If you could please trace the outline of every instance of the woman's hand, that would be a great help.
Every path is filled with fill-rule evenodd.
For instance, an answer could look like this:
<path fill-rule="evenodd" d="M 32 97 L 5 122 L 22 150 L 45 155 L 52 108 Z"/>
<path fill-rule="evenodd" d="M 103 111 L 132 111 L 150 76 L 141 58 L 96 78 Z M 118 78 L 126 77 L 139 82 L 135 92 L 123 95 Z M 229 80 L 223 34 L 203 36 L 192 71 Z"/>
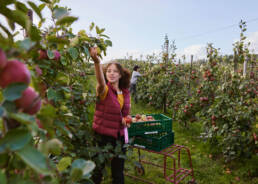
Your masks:
<path fill-rule="evenodd" d="M 89 49 L 90 55 L 94 62 L 95 63 L 100 63 L 100 62 L 97 51 L 97 47 L 93 47 Z"/>
<path fill-rule="evenodd" d="M 122 118 L 122 125 L 125 126 L 126 126 L 126 123 L 125 118 Z"/>
<path fill-rule="evenodd" d="M 130 123 L 127 123 L 126 121 L 126 117 L 123 117 L 122 120 L 122 124 L 124 127 L 128 127 L 129 128 L 130 127 Z"/>

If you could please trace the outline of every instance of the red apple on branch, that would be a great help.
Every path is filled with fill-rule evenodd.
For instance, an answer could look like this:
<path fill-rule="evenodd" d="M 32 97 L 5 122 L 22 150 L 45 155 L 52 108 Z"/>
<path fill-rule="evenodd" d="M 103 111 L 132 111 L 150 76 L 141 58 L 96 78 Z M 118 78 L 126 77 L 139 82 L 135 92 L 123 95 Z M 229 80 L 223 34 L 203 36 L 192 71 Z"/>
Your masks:
<path fill-rule="evenodd" d="M 61 57 L 60 53 L 59 52 L 55 50 L 56 51 L 53 51 L 55 56 L 54 59 L 54 60 L 59 61 Z"/>
<path fill-rule="evenodd" d="M 35 67 L 36 74 L 37 76 L 41 76 L 42 75 L 42 71 L 40 67 L 37 65 Z"/>
<path fill-rule="evenodd" d="M 11 60 L 13 61 L 8 61 L 5 67 L 0 74 L 0 86 L 3 88 L 13 83 L 17 83 L 19 82 L 29 84 L 30 82 L 30 73 L 25 64 L 17 60 Z"/>
<path fill-rule="evenodd" d="M 40 120 L 36 118 L 36 122 L 39 128 L 43 129 L 44 128 Z"/>
<path fill-rule="evenodd" d="M 33 88 L 29 87 L 27 89 L 23 91 L 22 96 L 22 97 L 16 100 L 15 103 L 18 109 L 22 109 L 23 112 L 31 115 L 35 114 L 40 110 L 41 104 L 41 100 L 39 95 L 35 92 Z"/>
<path fill-rule="evenodd" d="M 0 49 L 0 70 L 4 68 L 5 67 L 7 63 L 7 59 L 5 54 L 1 48 Z"/>
<path fill-rule="evenodd" d="M 41 59 L 39 60 L 44 59 L 48 59 L 47 52 L 48 51 L 42 49 L 40 50 L 39 51 L 39 55 L 38 59 Z"/>

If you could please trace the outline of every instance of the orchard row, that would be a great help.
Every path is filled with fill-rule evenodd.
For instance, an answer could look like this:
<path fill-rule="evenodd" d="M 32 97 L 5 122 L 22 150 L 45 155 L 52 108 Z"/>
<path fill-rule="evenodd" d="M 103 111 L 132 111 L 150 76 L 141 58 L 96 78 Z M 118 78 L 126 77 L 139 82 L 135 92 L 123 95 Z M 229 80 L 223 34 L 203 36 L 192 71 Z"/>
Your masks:
<path fill-rule="evenodd" d="M 214 48 L 212 44 L 208 44 L 207 49 L 207 59 L 189 63 L 175 64 L 175 55 L 171 54 L 171 57 L 167 61 L 166 57 L 158 58 L 150 57 L 145 61 L 136 63 L 141 66 L 141 72 L 147 74 L 143 77 L 141 77 L 137 86 L 137 96 L 143 103 L 148 104 L 169 113 L 173 116 L 173 120 L 179 123 L 182 127 L 189 128 L 191 123 L 197 123 L 201 124 L 201 136 L 204 141 L 209 141 L 213 147 L 217 147 L 217 150 L 221 150 L 220 154 L 223 154 L 226 162 L 243 158 L 250 158 L 258 153 L 258 143 L 257 136 L 258 132 L 257 115 L 257 96 L 258 92 L 257 67 L 257 55 L 249 53 L 248 47 L 245 43 L 244 30 L 245 25 L 242 21 L 239 27 L 242 27 L 240 41 L 234 45 L 234 55 L 228 56 L 220 56 L 218 50 Z M 132 68 L 136 62 L 132 61 L 126 61 L 127 66 Z"/>

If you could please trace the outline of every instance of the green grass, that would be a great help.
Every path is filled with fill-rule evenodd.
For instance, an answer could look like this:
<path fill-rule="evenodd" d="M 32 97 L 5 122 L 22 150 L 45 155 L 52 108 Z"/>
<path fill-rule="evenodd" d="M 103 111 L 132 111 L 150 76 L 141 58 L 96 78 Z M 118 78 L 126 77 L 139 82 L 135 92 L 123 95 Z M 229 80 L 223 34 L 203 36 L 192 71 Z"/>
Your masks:
<path fill-rule="evenodd" d="M 175 134 L 175 144 L 187 146 L 190 149 L 193 167 L 194 171 L 195 179 L 198 184 L 251 184 L 258 183 L 257 171 L 258 169 L 258 157 L 251 159 L 253 160 L 231 163 L 230 165 L 226 165 L 223 161 L 222 157 L 215 158 L 210 152 L 211 149 L 209 145 L 204 143 L 199 137 L 199 134 L 201 130 L 201 125 L 197 123 L 191 124 L 188 129 L 182 128 L 177 122 L 173 122 L 173 130 Z M 165 180 L 163 174 L 163 170 L 154 166 L 144 164 L 145 174 L 142 178 L 146 179 L 158 184 L 166 184 L 170 183 Z M 162 109 L 155 109 L 149 106 L 140 103 L 136 104 L 132 101 L 131 114 L 133 115 L 139 113 L 139 114 L 162 113 Z M 127 154 L 129 158 L 126 162 L 125 168 L 130 174 L 135 175 L 134 168 L 134 162 L 138 160 L 138 156 L 136 148 L 134 149 L 132 155 L 129 151 Z M 145 151 L 142 154 L 143 158 L 147 160 L 160 165 L 163 166 L 163 156 Z M 182 153 L 181 164 L 184 168 L 189 166 L 188 158 L 187 155 Z M 128 184 L 143 183 L 138 180 L 131 179 L 130 177 L 126 176 L 125 179 L 125 183 Z M 103 182 L 105 184 L 111 183 L 110 170 L 107 176 Z M 248 169 L 257 177 L 248 177 Z M 188 177 L 180 183 L 185 184 L 192 178 Z M 231 172 L 230 174 L 225 173 L 227 168 L 230 168 Z M 172 166 L 172 159 L 167 164 Z M 170 116 L 169 113 L 165 115 Z"/>

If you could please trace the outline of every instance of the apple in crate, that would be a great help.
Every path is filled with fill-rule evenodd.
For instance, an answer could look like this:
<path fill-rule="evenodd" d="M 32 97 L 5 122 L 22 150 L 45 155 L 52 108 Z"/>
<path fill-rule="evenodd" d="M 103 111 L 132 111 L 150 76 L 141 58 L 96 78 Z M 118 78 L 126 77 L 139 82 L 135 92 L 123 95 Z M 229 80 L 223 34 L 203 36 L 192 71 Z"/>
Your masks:
<path fill-rule="evenodd" d="M 132 119 L 132 123 L 138 122 L 137 121 L 137 120 L 134 116 Z"/>
<path fill-rule="evenodd" d="M 147 116 L 146 115 L 142 115 L 141 118 L 142 121 L 148 121 L 147 118 Z"/>
<path fill-rule="evenodd" d="M 135 118 L 138 120 L 141 119 L 141 115 L 140 114 L 136 114 Z"/>
<path fill-rule="evenodd" d="M 147 120 L 150 121 L 154 121 L 155 119 L 151 116 L 147 116 Z"/>

